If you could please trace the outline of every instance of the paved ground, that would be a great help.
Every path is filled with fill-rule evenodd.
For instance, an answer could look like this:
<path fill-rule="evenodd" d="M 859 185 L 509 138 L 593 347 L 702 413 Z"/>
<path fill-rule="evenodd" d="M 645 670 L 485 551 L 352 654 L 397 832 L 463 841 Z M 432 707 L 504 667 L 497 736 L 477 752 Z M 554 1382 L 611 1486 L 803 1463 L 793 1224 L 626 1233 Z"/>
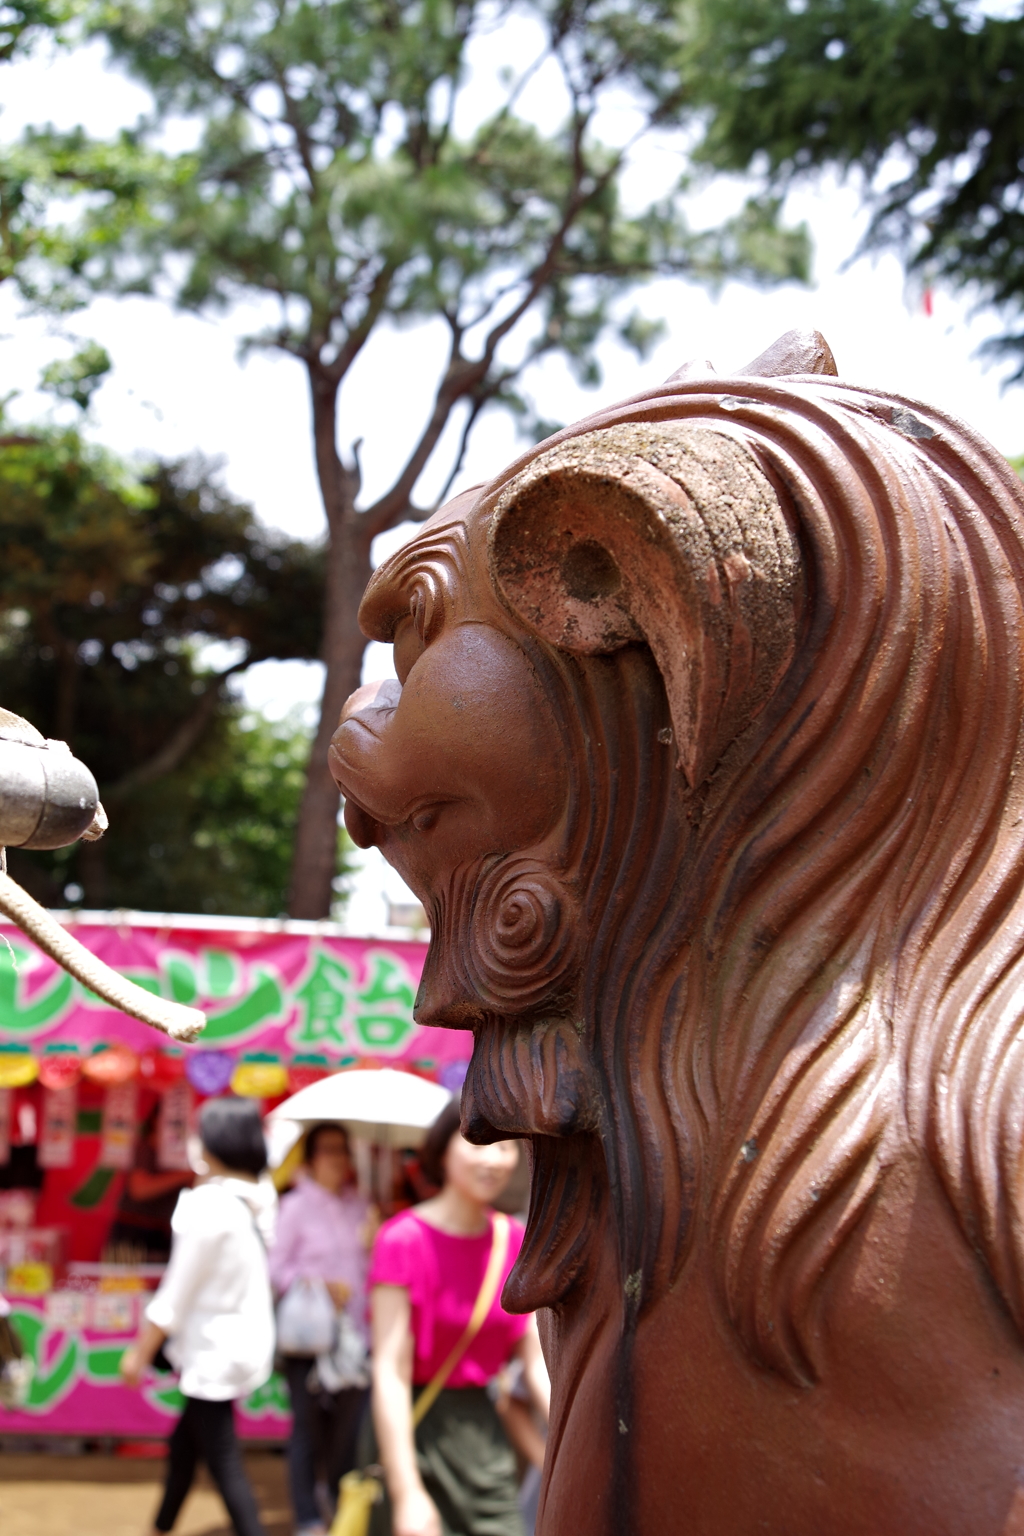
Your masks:
<path fill-rule="evenodd" d="M 0 1454 L 0 1530 L 3 1536 L 149 1536 L 162 1485 L 162 1462 L 90 1454 L 71 1456 Z M 246 1460 L 268 1536 L 289 1536 L 291 1529 L 286 1492 L 284 1459 L 281 1455 L 249 1453 Z M 231 1536 L 231 1528 L 224 1508 L 204 1469 L 197 1480 L 175 1528 L 175 1536 Z"/>

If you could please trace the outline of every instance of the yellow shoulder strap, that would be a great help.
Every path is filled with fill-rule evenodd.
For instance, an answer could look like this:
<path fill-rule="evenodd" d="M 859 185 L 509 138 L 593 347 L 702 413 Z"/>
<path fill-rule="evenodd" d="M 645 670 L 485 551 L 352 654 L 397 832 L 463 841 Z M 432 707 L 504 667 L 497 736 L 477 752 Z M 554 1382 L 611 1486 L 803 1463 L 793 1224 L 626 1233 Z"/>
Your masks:
<path fill-rule="evenodd" d="M 451 1374 L 475 1338 L 489 1313 L 500 1284 L 509 1246 L 510 1228 L 509 1217 L 497 1211 L 492 1217 L 492 1245 L 486 1270 L 471 1315 L 463 1333 L 442 1365 L 416 1401 L 412 1416 L 413 1429 L 418 1426 L 444 1387 Z"/>

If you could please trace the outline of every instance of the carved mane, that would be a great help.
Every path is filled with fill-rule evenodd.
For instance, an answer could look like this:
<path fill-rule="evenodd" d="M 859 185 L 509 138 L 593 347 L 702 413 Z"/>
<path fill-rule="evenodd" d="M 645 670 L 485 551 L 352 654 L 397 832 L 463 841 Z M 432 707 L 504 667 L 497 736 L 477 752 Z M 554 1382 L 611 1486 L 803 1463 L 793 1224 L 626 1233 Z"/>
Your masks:
<path fill-rule="evenodd" d="M 627 1296 L 646 1308 L 681 1270 L 699 1227 L 709 1233 L 724 1305 L 751 1355 L 796 1382 L 818 1376 L 818 1290 L 825 1271 L 897 1159 L 925 1156 L 936 1170 L 967 1242 L 980 1253 L 1018 1329 L 1024 1334 L 1024 774 L 1024 494 L 1011 468 L 967 428 L 921 405 L 822 378 L 682 378 L 570 429 L 518 463 L 486 494 L 492 583 L 549 696 L 575 783 L 558 878 L 579 909 L 580 1020 L 596 1077 L 592 1125 L 602 1144 Z M 547 1142 L 525 1265 L 575 1274 L 586 1246 L 587 1201 L 581 1197 L 570 1140 Z M 710 561 L 720 588 L 719 607 L 697 578 Z M 718 479 L 737 520 L 722 528 Z"/>

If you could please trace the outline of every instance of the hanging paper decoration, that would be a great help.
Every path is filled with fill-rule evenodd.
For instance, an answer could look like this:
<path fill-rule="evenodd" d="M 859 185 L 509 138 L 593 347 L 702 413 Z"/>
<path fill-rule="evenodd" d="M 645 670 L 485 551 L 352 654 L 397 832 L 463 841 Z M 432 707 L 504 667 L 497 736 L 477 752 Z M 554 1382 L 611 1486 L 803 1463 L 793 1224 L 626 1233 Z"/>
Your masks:
<path fill-rule="evenodd" d="M 101 1146 L 97 1166 L 101 1168 L 126 1170 L 132 1167 L 134 1157 L 138 1090 L 136 1082 L 119 1082 L 108 1087 L 104 1099 Z"/>
<path fill-rule="evenodd" d="M 234 1069 L 230 1082 L 233 1092 L 240 1096 L 264 1099 L 277 1098 L 288 1090 L 288 1073 L 280 1061 L 272 1057 L 263 1057 L 244 1060 Z"/>
<path fill-rule="evenodd" d="M 0 1166 L 6 1166 L 10 1161 L 13 1095 L 11 1088 L 0 1088 Z"/>
<path fill-rule="evenodd" d="M 125 1045 L 102 1046 L 82 1063 L 82 1075 L 93 1082 L 106 1087 L 128 1083 L 137 1076 L 138 1069 L 138 1056 Z"/>
<path fill-rule="evenodd" d="M 72 1333 L 80 1332 L 90 1325 L 91 1309 L 89 1296 L 79 1292 L 56 1290 L 48 1293 L 45 1303 L 45 1319 L 48 1327 Z"/>
<path fill-rule="evenodd" d="M 39 1072 L 39 1063 L 30 1053 L 20 1049 L 10 1050 L 0 1049 L 0 1087 L 11 1088 L 27 1086 L 35 1081 Z"/>
<path fill-rule="evenodd" d="M 78 1082 L 82 1068 L 82 1061 L 76 1048 L 59 1045 L 46 1047 L 39 1068 L 39 1079 L 45 1089 L 57 1090 L 71 1087 Z"/>
<path fill-rule="evenodd" d="M 293 1093 L 330 1074 L 330 1065 L 327 1057 L 320 1055 L 302 1055 L 294 1058 L 288 1069 L 288 1092 Z"/>
<path fill-rule="evenodd" d="M 74 1164 L 77 1117 L 77 1087 L 72 1084 L 67 1086 L 45 1088 L 42 1097 L 42 1114 L 37 1153 L 38 1164 L 44 1168 L 68 1168 Z"/>
<path fill-rule="evenodd" d="M 188 1056 L 186 1066 L 186 1076 L 197 1092 L 205 1096 L 213 1096 L 221 1093 L 229 1086 L 234 1068 L 234 1059 L 226 1052 L 213 1050 L 194 1052 Z"/>
<path fill-rule="evenodd" d="M 138 1326 L 138 1297 L 129 1293 L 100 1293 L 94 1297 L 92 1305 L 93 1325 L 98 1331 L 111 1334 L 134 1334 Z"/>
<path fill-rule="evenodd" d="M 187 1170 L 190 1166 L 188 1156 L 188 1141 L 192 1101 L 192 1089 L 183 1077 L 164 1090 L 161 1099 L 157 1124 L 156 1151 L 157 1165 L 160 1170 Z"/>
<path fill-rule="evenodd" d="M 14 1121 L 14 1145 L 35 1145 L 37 1136 L 37 1116 L 35 1104 L 28 1098 L 23 1097 L 16 1102 Z"/>
<path fill-rule="evenodd" d="M 138 1072 L 140 1081 L 146 1086 L 160 1092 L 183 1079 L 185 1074 L 186 1066 L 184 1055 L 155 1050 L 143 1052 L 138 1061 Z"/>

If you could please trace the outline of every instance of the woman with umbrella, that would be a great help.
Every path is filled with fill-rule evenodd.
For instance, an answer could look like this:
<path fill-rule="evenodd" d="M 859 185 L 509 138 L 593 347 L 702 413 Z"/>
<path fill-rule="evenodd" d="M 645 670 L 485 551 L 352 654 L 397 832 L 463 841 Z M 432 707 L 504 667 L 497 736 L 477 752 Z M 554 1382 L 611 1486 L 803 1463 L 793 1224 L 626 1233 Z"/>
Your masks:
<path fill-rule="evenodd" d="M 366 1345 L 366 1279 L 369 1247 L 373 1234 L 373 1215 L 369 1202 L 355 1188 L 347 1133 L 340 1124 L 320 1123 L 307 1131 L 303 1165 L 294 1190 L 282 1200 L 275 1245 L 270 1256 L 270 1275 L 276 1295 L 285 1299 L 295 1287 L 298 1306 L 310 1310 L 307 1298 L 314 1287 L 337 1310 L 338 1320 Z M 325 1371 L 299 1339 L 297 1352 L 286 1334 L 283 1306 L 279 1316 L 279 1350 L 283 1353 L 293 1413 L 293 1425 L 288 1447 L 289 1483 L 298 1536 L 321 1536 L 342 1475 L 354 1465 L 356 1440 L 367 1397 L 368 1377 L 357 1371 L 356 1378 L 337 1383 L 324 1379 Z M 323 1487 L 317 1490 L 316 1463 L 322 1465 Z"/>

